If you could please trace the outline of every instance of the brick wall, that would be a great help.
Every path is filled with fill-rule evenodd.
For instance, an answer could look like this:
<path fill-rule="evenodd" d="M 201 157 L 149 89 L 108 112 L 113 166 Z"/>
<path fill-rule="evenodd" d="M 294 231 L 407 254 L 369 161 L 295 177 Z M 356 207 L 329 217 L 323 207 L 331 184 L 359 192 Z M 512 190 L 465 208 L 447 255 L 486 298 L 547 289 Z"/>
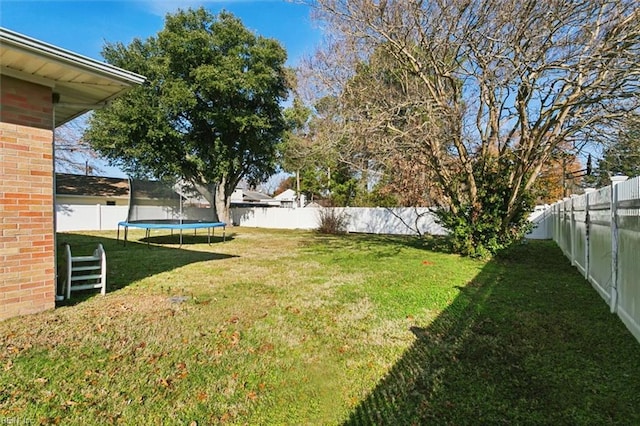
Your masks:
<path fill-rule="evenodd" d="M 55 307 L 55 271 L 53 195 L 52 115 L 51 89 L 46 87 L 3 76 L 0 81 L 1 108 L 0 113 L 0 320 L 14 316 L 38 312 Z"/>

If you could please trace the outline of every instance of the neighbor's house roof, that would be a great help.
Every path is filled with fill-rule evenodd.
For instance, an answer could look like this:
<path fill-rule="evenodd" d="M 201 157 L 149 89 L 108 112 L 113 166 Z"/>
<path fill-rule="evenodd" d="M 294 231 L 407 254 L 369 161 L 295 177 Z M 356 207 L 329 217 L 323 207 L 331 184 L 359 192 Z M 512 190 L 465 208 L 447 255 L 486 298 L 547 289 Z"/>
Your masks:
<path fill-rule="evenodd" d="M 275 196 L 274 199 L 282 201 L 292 201 L 296 199 L 296 191 L 292 189 L 288 189 Z"/>
<path fill-rule="evenodd" d="M 244 189 L 243 192 L 243 202 L 255 202 L 260 203 L 269 202 L 273 202 L 274 200 L 273 198 L 267 195 L 257 191 L 248 190 Z"/>
<path fill-rule="evenodd" d="M 129 198 L 130 192 L 130 180 L 126 178 L 119 178 L 81 175 L 62 173 L 56 173 L 56 195 L 60 196 Z M 134 180 L 132 184 L 135 190 L 135 197 L 139 199 L 172 199 L 179 200 L 180 195 L 164 183 L 156 181 Z"/>
<path fill-rule="evenodd" d="M 145 77 L 37 40 L 7 29 L 0 27 L 0 74 L 31 82 L 52 88 L 53 93 L 58 95 L 55 110 L 55 126 L 58 126 L 79 116 L 90 110 L 99 108 L 134 85 L 144 83 Z"/>
<path fill-rule="evenodd" d="M 93 176 L 78 175 L 61 173 L 56 173 L 56 195 L 75 196 L 112 197 L 125 198 L 129 198 L 129 184 L 128 179 Z"/>

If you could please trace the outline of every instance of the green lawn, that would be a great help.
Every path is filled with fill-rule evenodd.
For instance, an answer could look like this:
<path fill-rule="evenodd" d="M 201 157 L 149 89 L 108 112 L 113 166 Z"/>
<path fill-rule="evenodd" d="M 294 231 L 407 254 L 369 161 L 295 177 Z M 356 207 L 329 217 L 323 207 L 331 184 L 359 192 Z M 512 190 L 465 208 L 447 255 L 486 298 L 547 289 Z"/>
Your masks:
<path fill-rule="evenodd" d="M 640 424 L 640 345 L 594 291 L 568 263 L 552 242 L 534 242 L 518 246 L 490 261 L 480 262 L 437 251 L 438 241 L 363 235 L 323 236 L 308 232 L 235 228 L 227 231 L 227 241 L 222 243 L 219 232 L 210 247 L 205 237 L 189 235 L 180 249 L 174 237 L 153 233 L 151 249 L 138 239 L 144 234 L 132 231 L 126 247 L 116 243 L 115 232 L 58 235 L 58 243 L 69 242 L 75 254 L 90 254 L 98 241 L 104 244 L 108 259 L 108 294 L 103 297 L 94 293 L 80 294 L 54 311 L 0 322 L 0 424 L 21 421 L 30 424 L 199 424 L 309 424 L 313 425 L 362 424 L 496 424 L 565 425 Z"/>

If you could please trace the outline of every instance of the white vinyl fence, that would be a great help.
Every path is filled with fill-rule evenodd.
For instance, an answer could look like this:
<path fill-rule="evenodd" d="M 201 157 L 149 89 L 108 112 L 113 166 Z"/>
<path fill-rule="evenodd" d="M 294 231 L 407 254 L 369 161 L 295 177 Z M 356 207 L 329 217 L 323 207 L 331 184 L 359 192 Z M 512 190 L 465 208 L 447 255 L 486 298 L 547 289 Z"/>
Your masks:
<path fill-rule="evenodd" d="M 60 232 L 71 231 L 98 230 L 116 230 L 118 222 L 127 220 L 128 206 L 110 206 L 97 204 L 93 205 L 56 204 L 56 230 Z"/>
<path fill-rule="evenodd" d="M 110 206 L 97 204 L 91 205 L 56 204 L 56 230 L 60 232 L 71 231 L 98 230 L 116 230 L 119 222 L 127 220 L 129 210 L 128 206 Z M 140 219 L 148 218 L 161 219 L 176 219 L 180 217 L 180 213 L 172 209 L 165 206 L 149 206 L 143 205 L 134 207 L 133 217 Z M 191 219 L 196 219 L 207 220 L 211 215 L 211 209 L 190 207 L 185 209 L 184 214 Z"/>
<path fill-rule="evenodd" d="M 348 222 L 347 232 L 364 233 L 406 235 L 428 234 L 433 235 L 443 235 L 447 232 L 436 222 L 432 212 L 427 208 L 337 208 L 338 214 L 345 214 Z M 238 226 L 284 229 L 318 229 L 321 209 L 317 208 L 279 208 L 255 207 L 253 208 L 231 208 L 231 218 L 233 225 Z M 59 204 L 56 207 L 57 219 L 56 226 L 58 231 L 107 230 L 116 230 L 118 222 L 127 220 L 128 206 L 82 205 Z M 172 218 L 172 213 L 161 207 L 144 206 L 149 217 L 149 209 L 155 209 L 154 218 Z M 207 209 L 201 209 L 204 218 L 211 211 Z"/>
<path fill-rule="evenodd" d="M 549 218 L 552 230 L 553 238 L 570 260 L 592 285 L 638 340 L 640 341 L 640 176 L 626 181 L 615 178 L 614 185 L 595 190 L 589 190 L 583 195 L 568 198 L 551 206 Z"/>
<path fill-rule="evenodd" d="M 337 214 L 346 215 L 347 225 L 346 232 L 381 234 L 404 235 L 446 235 L 446 230 L 437 223 L 433 214 L 428 208 L 362 208 L 348 207 L 346 208 L 334 208 Z M 241 226 L 283 229 L 318 229 L 321 212 L 329 209 L 315 208 L 274 208 L 258 207 L 256 208 L 233 208 L 231 213 L 233 224 Z"/>

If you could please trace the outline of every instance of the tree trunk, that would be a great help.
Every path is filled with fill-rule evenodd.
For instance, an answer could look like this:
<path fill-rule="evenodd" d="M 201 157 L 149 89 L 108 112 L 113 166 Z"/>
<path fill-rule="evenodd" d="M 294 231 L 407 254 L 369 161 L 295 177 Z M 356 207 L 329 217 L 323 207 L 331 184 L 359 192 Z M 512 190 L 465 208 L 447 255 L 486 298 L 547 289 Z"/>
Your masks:
<path fill-rule="evenodd" d="M 218 222 L 224 222 L 230 225 L 230 195 L 227 190 L 226 185 L 226 180 L 224 177 L 221 182 L 207 186 L 201 183 L 194 183 L 195 187 L 202 196 L 208 201 L 211 206 L 212 212 L 212 220 Z"/>
<path fill-rule="evenodd" d="M 231 224 L 230 219 L 230 197 L 227 196 L 226 185 L 226 178 L 223 178 L 220 182 L 215 185 L 215 195 L 214 193 L 215 208 L 217 216 L 216 220 L 224 223 Z"/>
<path fill-rule="evenodd" d="M 296 172 L 296 199 L 297 207 L 304 207 L 301 202 L 300 193 L 300 169 L 298 168 Z"/>

